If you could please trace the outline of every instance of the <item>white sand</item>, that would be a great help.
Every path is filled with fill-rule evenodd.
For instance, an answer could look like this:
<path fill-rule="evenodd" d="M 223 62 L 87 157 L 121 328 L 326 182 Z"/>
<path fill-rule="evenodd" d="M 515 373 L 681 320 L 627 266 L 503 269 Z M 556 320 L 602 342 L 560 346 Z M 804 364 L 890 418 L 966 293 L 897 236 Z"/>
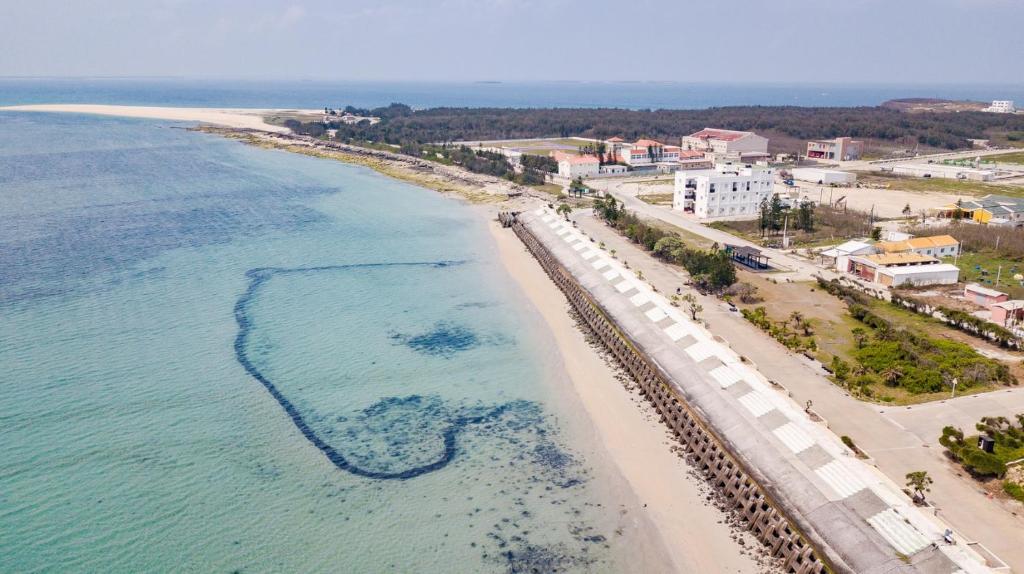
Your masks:
<path fill-rule="evenodd" d="M 275 113 L 297 113 L 319 114 L 314 110 L 235 109 L 215 108 L 192 108 L 75 104 L 43 104 L 0 107 L 0 111 L 21 111 L 74 113 L 193 122 L 236 128 L 254 129 L 277 132 L 289 132 L 286 128 L 265 123 L 262 117 Z"/>
<path fill-rule="evenodd" d="M 762 571 L 750 553 L 740 554 L 742 547 L 731 538 L 733 534 L 722 512 L 706 503 L 700 479 L 690 476 L 687 463 L 670 450 L 667 428 L 651 415 L 654 411 L 646 403 L 638 404 L 636 396 L 625 389 L 615 377 L 613 371 L 591 347 L 568 313 L 566 299 L 514 234 L 492 222 L 491 228 L 501 260 L 525 294 L 536 307 L 552 332 L 572 384 L 608 455 L 633 490 L 638 500 L 647 506 L 639 509 L 652 523 L 678 572 L 708 573 L 715 572 L 752 573 Z M 744 533 L 747 549 L 760 547 L 755 540 Z"/>

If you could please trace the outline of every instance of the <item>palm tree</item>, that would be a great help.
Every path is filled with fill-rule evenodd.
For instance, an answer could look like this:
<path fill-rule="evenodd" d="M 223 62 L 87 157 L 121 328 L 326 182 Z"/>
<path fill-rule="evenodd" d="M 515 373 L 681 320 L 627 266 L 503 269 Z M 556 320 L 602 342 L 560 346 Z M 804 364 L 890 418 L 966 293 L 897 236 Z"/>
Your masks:
<path fill-rule="evenodd" d="M 866 343 L 868 339 L 866 331 L 860 327 L 856 327 L 851 330 L 851 332 L 857 348 L 859 349 L 863 348 Z"/>
<path fill-rule="evenodd" d="M 799 327 L 804 318 L 801 312 L 797 311 L 793 311 L 790 315 L 789 320 L 795 325 L 793 326 Z"/>
<path fill-rule="evenodd" d="M 572 211 L 572 207 L 565 203 L 561 203 L 556 210 L 556 213 L 564 216 L 566 220 L 568 220 L 568 216 Z"/>
<path fill-rule="evenodd" d="M 904 375 L 898 368 L 890 366 L 879 373 L 886 385 L 894 387 L 898 385 L 899 379 Z"/>

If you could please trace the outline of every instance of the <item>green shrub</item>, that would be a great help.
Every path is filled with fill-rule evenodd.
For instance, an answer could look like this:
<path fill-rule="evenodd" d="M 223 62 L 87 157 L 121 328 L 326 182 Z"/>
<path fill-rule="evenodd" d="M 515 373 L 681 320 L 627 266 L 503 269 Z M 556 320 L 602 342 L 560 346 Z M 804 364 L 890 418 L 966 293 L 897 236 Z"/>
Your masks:
<path fill-rule="evenodd" d="M 1004 491 L 1012 497 L 1024 503 L 1024 486 L 1010 481 L 1005 481 L 1003 484 Z"/>

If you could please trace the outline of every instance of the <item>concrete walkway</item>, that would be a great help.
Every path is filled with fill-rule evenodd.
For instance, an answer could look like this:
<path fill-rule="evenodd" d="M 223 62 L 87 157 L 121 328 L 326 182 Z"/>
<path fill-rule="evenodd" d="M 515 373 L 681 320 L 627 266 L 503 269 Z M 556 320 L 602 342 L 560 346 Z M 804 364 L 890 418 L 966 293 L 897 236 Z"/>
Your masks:
<path fill-rule="evenodd" d="M 836 434 L 849 436 L 872 458 L 877 468 L 901 486 L 908 472 L 926 470 L 936 480 L 927 498 L 937 507 L 936 513 L 956 529 L 960 541 L 979 541 L 1017 572 L 1024 572 L 1024 507 L 1014 502 L 1003 503 L 987 498 L 980 485 L 947 460 L 937 445 L 937 438 L 944 424 L 959 424 L 970 430 L 976 420 L 985 414 L 1008 415 L 1024 411 L 1024 388 L 985 395 L 912 407 L 882 407 L 857 400 L 829 381 L 817 364 L 789 351 L 757 329 L 717 298 L 696 294 L 704 309 L 701 315 L 707 322 L 711 332 L 726 341 L 735 352 L 749 359 L 769 379 L 784 386 L 799 405 L 812 401 L 813 408 Z M 654 284 L 660 292 L 670 294 L 685 285 L 686 277 L 684 270 L 660 262 L 598 220 L 588 211 L 577 211 L 571 217 L 584 232 L 616 251 L 619 259 L 627 261 L 632 269 L 642 271 L 645 280 Z"/>

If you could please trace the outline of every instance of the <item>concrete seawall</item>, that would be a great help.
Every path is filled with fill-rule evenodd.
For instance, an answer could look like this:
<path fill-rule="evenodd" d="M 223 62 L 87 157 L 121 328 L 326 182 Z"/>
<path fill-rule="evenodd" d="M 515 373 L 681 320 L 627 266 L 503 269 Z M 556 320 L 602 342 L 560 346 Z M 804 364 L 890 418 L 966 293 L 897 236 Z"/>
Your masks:
<path fill-rule="evenodd" d="M 770 554 L 781 559 L 787 572 L 799 574 L 829 572 L 988 572 L 981 557 L 965 547 L 942 543 L 943 525 L 920 513 L 890 480 L 861 462 L 828 431 L 816 426 L 791 400 L 778 393 L 740 357 L 720 343 L 569 224 L 545 209 L 505 219 L 597 336 L 629 372 L 698 468 L 728 502 L 733 512 L 764 545 Z"/>

